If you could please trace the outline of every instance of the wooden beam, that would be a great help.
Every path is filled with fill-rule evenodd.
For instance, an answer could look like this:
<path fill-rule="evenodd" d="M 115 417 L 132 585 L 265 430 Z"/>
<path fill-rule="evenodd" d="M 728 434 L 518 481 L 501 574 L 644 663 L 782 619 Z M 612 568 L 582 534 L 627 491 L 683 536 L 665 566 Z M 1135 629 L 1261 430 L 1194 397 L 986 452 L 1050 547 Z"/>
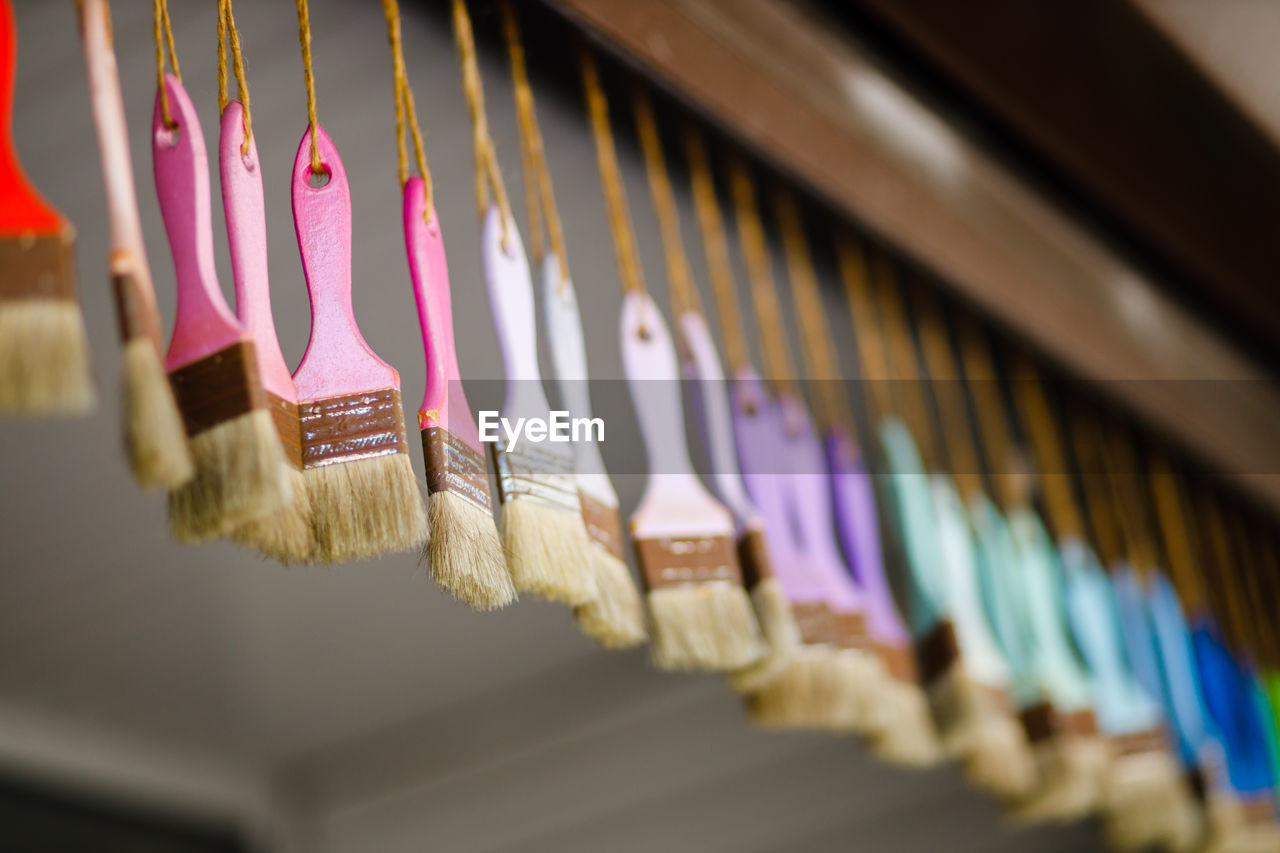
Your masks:
<path fill-rule="evenodd" d="M 1072 373 L 1100 385 L 1105 393 L 1280 510 L 1280 396 L 1268 375 L 1217 333 L 1186 312 L 1102 244 L 910 96 L 822 23 L 796 4 L 762 0 L 553 0 L 554 4 L 602 42 L 763 157 L 927 267 L 1006 326 L 1033 341 Z"/>

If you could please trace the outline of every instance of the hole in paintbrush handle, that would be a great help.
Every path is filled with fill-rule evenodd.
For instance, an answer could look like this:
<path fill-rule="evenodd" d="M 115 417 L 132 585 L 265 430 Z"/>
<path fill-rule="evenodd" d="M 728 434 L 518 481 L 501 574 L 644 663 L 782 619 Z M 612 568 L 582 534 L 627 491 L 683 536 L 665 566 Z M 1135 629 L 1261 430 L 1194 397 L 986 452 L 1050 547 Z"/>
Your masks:
<path fill-rule="evenodd" d="M 330 181 L 331 175 L 328 167 L 322 164 L 320 170 L 316 171 L 308 167 L 307 170 L 307 182 L 310 187 L 315 189 L 319 189 L 327 186 Z"/>
<path fill-rule="evenodd" d="M 170 124 L 164 124 L 155 131 L 156 142 L 160 145 L 171 150 L 177 147 L 179 141 L 181 136 L 181 126 L 175 121 Z"/>

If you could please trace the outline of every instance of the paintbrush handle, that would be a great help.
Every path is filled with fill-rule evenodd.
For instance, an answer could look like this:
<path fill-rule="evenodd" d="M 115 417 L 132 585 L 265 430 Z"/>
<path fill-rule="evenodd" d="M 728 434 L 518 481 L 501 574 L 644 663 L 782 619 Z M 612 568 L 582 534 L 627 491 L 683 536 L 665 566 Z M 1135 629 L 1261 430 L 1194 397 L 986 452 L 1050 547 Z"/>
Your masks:
<path fill-rule="evenodd" d="M 17 65 L 17 39 L 15 14 L 8 0 L 0 0 L 0 234 L 21 234 L 33 232 L 55 232 L 63 229 L 63 218 L 45 202 L 30 184 L 18 161 L 12 131 Z"/>
<path fill-rule="evenodd" d="M 553 250 L 544 255 L 540 272 L 543 296 L 544 315 L 553 368 L 561 400 L 573 418 L 592 418 L 585 340 L 575 289 L 571 280 L 562 274 L 560 259 Z M 573 442 L 578 483 L 581 491 L 610 506 L 617 506 L 617 495 L 610 481 L 597 442 L 589 440 Z"/>
<path fill-rule="evenodd" d="M 444 243 L 438 216 L 434 206 L 428 209 L 423 178 L 413 175 L 405 184 L 403 196 L 403 219 L 410 278 L 418 314 L 426 365 L 426 384 L 423 401 L 419 411 L 419 427 L 423 429 L 435 426 L 442 427 L 477 451 L 482 451 L 476 425 L 463 393 L 454 337 L 451 304 L 451 289 Z"/>
<path fill-rule="evenodd" d="M 873 636 L 895 644 L 906 640 L 907 636 L 896 608 L 885 570 L 872 483 L 851 436 L 841 428 L 835 428 L 827 437 L 826 446 L 837 532 L 851 566 L 867 595 L 868 625 Z"/>
<path fill-rule="evenodd" d="M 536 320 L 532 282 L 526 255 L 518 229 L 513 221 L 504 222 L 498 206 L 491 204 L 485 212 L 482 228 L 482 256 L 491 309 L 503 359 L 508 391 L 504 416 L 546 416 L 545 395 L 541 388 L 537 354 Z"/>
<path fill-rule="evenodd" d="M 747 494 L 738 468 L 732 420 L 726 382 L 716 350 L 704 317 L 700 312 L 690 311 L 677 318 L 687 357 L 684 374 L 692 381 L 696 400 L 697 417 L 711 470 L 708 478 L 714 492 L 734 514 L 740 529 L 760 520 L 760 515 Z"/>
<path fill-rule="evenodd" d="M 316 146 L 329 179 L 320 186 L 311 186 L 311 130 L 305 131 L 298 148 L 293 171 L 291 197 L 298 243 L 312 311 L 311 333 L 305 353 L 293 377 L 300 398 L 305 400 L 399 386 L 398 373 L 374 353 L 361 334 L 354 316 L 352 301 L 352 217 L 350 193 L 345 170 L 335 147 L 323 129 L 317 126 Z"/>
<path fill-rule="evenodd" d="M 178 78 L 167 74 L 164 81 L 174 129 L 165 126 L 161 95 L 158 90 L 153 113 L 152 134 L 153 166 L 157 195 L 175 269 L 177 304 L 174 328 L 166 358 L 166 368 L 170 371 L 198 360 L 247 338 L 226 302 L 217 280 L 213 250 L 208 162 L 202 131 L 193 105 Z"/>
<path fill-rule="evenodd" d="M 239 101 L 228 101 L 221 118 L 219 154 L 221 187 L 235 292 L 237 317 L 253 340 L 260 379 L 265 389 L 283 400 L 296 403 L 296 390 L 280 347 L 273 319 L 270 297 L 265 209 L 261 165 L 254 137 L 250 137 L 248 153 L 242 153 L 244 140 L 243 107 Z"/>
<path fill-rule="evenodd" d="M 646 449 L 651 480 L 656 476 L 690 476 L 694 470 L 689 456 L 685 434 L 679 370 L 672 340 L 657 307 L 645 293 L 629 292 L 624 297 L 621 325 L 623 365 Z"/>

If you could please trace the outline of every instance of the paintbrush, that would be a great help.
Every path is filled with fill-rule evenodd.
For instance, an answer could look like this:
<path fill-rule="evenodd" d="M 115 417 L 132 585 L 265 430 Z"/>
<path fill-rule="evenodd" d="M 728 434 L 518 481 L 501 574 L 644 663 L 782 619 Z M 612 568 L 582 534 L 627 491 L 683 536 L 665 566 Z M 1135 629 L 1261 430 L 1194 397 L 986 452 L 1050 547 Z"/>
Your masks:
<path fill-rule="evenodd" d="M 351 244 L 352 226 L 350 195 L 345 170 L 335 147 L 321 127 L 315 124 L 304 133 L 297 152 L 292 179 L 292 205 L 299 248 L 311 304 L 311 331 L 308 345 L 293 377 L 298 392 L 304 474 L 311 503 L 318 562 L 341 562 L 421 547 L 427 538 L 428 522 L 409 454 L 397 371 L 378 357 L 364 340 L 352 312 Z"/>
<path fill-rule="evenodd" d="M 562 401 L 574 423 L 593 422 L 585 344 L 576 293 L 567 265 L 567 251 L 528 78 L 515 8 L 511 2 L 503 2 L 502 10 L 518 115 L 533 257 L 540 267 L 545 326 L 550 344 L 553 370 Z M 647 637 L 643 600 L 625 560 L 617 494 L 606 470 L 596 437 L 590 436 L 578 441 L 575 435 L 573 446 L 577 485 L 584 523 L 591 541 L 590 564 L 597 590 L 596 598 L 574 608 L 574 620 L 586 634 L 607 648 L 627 648 L 643 643 Z"/>
<path fill-rule="evenodd" d="M 248 333 L 233 316 L 221 293 L 214 266 L 208 166 L 200 125 L 183 86 L 175 75 L 165 75 L 163 88 L 157 94 L 153 118 L 153 157 L 156 188 L 175 269 L 178 302 L 165 366 L 184 424 L 195 469 L 194 478 L 169 493 L 170 524 L 175 537 L 183 541 L 205 541 L 283 509 L 293 499 L 285 457 L 259 380 L 255 348 Z"/>
<path fill-rule="evenodd" d="M 812 515 L 831 519 L 844 554 L 848 578 L 856 581 L 870 645 L 884 672 L 874 698 L 869 729 L 873 751 L 884 760 L 909 766 L 925 766 L 935 763 L 941 753 L 925 696 L 919 685 L 913 652 L 887 585 L 879 551 L 873 500 L 865 474 L 856 469 L 852 410 L 841 379 L 801 215 L 793 195 L 780 189 L 775 195 L 775 211 L 785 249 L 791 294 L 799 326 L 804 363 L 822 443 L 811 427 L 801 432 L 805 458 L 795 460 L 811 494 Z"/>
<path fill-rule="evenodd" d="M 446 591 L 479 610 L 497 609 L 515 601 L 517 596 L 493 517 L 488 472 L 476 424 L 462 386 L 456 352 L 452 320 L 450 284 L 442 233 L 434 206 L 429 203 L 424 178 L 413 175 L 404 184 L 404 225 L 410 272 L 426 356 L 426 390 L 418 414 L 427 477 L 429 522 L 432 535 L 424 553 L 434 580 Z"/>
<path fill-rule="evenodd" d="M 504 435 L 490 445 L 498 473 L 503 546 L 516 589 L 573 606 L 589 603 L 597 597 L 597 586 L 591 568 L 591 545 L 582 516 L 571 452 L 551 442 L 512 444 Z M 482 220 L 482 257 L 490 303 L 504 363 L 506 390 L 501 416 L 515 423 L 521 418 L 547 418 L 549 409 L 538 366 L 534 298 L 529 268 L 522 241 L 512 215 L 488 127 L 470 20 L 463 0 L 454 0 L 452 8 L 453 28 L 463 72 L 464 91 L 471 116 L 476 172 L 477 207 Z"/>
<path fill-rule="evenodd" d="M 754 182 L 744 162 L 736 158 L 730 162 L 731 186 L 757 327 L 765 348 L 766 375 L 775 395 L 782 441 L 773 453 L 782 454 L 784 470 L 781 486 L 788 511 L 796 527 L 797 541 L 810 571 L 824 590 L 831 615 L 834 676 L 833 685 L 840 697 L 828 725 L 840 730 L 870 731 L 878 710 L 874 701 L 887 677 L 867 635 L 864 598 L 839 553 L 832 524 L 831 497 L 821 445 L 814 431 L 800 390 L 784 326 L 779 323 L 781 313 L 771 269 L 771 263 L 755 197 Z"/>
<path fill-rule="evenodd" d="M 698 423 L 710 468 L 708 479 L 715 494 L 734 514 L 738 531 L 737 550 L 739 562 L 768 650 L 759 662 L 730 676 L 733 689 L 748 693 L 763 687 L 794 662 L 805 641 L 777 566 L 794 564 L 795 548 L 790 527 L 775 520 L 772 524 L 747 493 L 739 466 L 729 387 L 695 287 L 689 286 L 678 299 L 676 282 L 688 280 L 675 270 L 668 270 L 676 309 L 684 376 L 691 381 Z M 734 373 L 747 367 L 745 338 L 734 294 L 734 284 L 722 219 L 704 140 L 699 131 L 689 124 L 685 134 L 685 148 L 690 170 L 690 182 L 709 278 L 720 312 L 722 333 Z M 784 510 L 777 501 L 773 518 L 780 518 Z"/>
<path fill-rule="evenodd" d="M 767 654 L 752 665 L 731 675 L 731 685 L 745 692 L 764 685 L 779 674 L 801 641 L 798 626 L 773 569 L 764 520 L 747 495 L 737 468 L 730 411 L 723 374 L 684 250 L 679 221 L 651 103 L 646 91 L 636 86 L 633 93 L 634 112 L 646 165 L 646 173 L 661 232 L 669 291 L 678 330 L 678 352 L 684 376 L 690 380 L 691 397 L 711 468 L 708 481 L 717 497 L 735 517 L 738 560 L 766 642 Z M 701 140 L 691 132 L 687 140 L 692 166 L 693 189 L 715 289 L 733 288 L 715 193 Z M 726 337 L 737 336 L 736 351 L 744 351 L 739 320 L 726 321 Z"/>
<path fill-rule="evenodd" d="M 451 287 L 441 228 L 433 202 L 433 192 L 412 91 L 405 72 L 398 4 L 393 0 L 383 0 L 393 57 L 397 129 L 398 175 L 403 195 L 403 221 L 408 264 L 426 359 L 425 392 L 418 416 L 428 487 L 428 520 L 432 535 L 423 554 L 436 584 L 476 609 L 487 610 L 508 606 L 517 597 L 494 520 L 488 473 L 478 429 L 462 385 L 455 344 L 451 300 Z M 407 127 L 413 140 L 417 175 L 410 176 L 408 152 L 402 128 Z"/>
<path fill-rule="evenodd" d="M 163 366 L 163 333 L 142 234 L 115 54 L 112 45 L 110 12 L 107 0 L 81 0 L 78 6 L 92 108 L 104 180 L 110 230 L 109 262 L 117 322 L 122 344 L 121 390 L 124 444 L 133 475 L 143 486 L 177 487 L 194 473 L 181 418 Z"/>
<path fill-rule="evenodd" d="M 258 548 L 265 555 L 286 564 L 309 561 L 315 549 L 310 500 L 302 467 L 301 432 L 296 388 L 280 348 L 271 311 L 262 166 L 253 134 L 246 135 L 246 110 L 240 101 L 229 101 L 222 110 L 219 158 L 222 194 L 236 299 L 236 315 L 253 342 L 257 374 L 285 457 L 293 500 L 284 508 L 234 529 L 229 536 L 234 542 Z"/>
<path fill-rule="evenodd" d="M 1016 821 L 1076 820 L 1100 808 L 1109 753 L 1106 742 L 1098 733 L 1092 687 L 1070 642 L 1061 595 L 1061 568 L 1048 533 L 1031 503 L 1031 481 L 1027 459 L 1012 437 L 1012 424 L 986 337 L 973 318 L 965 315 L 960 327 L 960 349 L 985 453 L 999 474 L 993 478 L 1003 515 L 990 509 L 982 522 L 986 536 L 1001 543 L 993 549 L 992 566 L 1001 584 L 1015 591 L 1023 628 L 1018 641 L 1025 647 L 1026 691 L 1019 696 L 1019 717 L 1031 743 L 1037 769 L 1037 788 L 1015 806 L 1012 815 Z"/>
<path fill-rule="evenodd" d="M 0 0 L 0 271 L 0 394 L 0 415 L 69 415 L 87 412 L 95 402 L 84 323 L 78 302 L 74 266 L 74 229 L 66 219 L 44 201 L 28 181 L 18 161 L 12 131 L 16 78 L 17 39 L 15 15 L 8 0 Z"/>
<path fill-rule="evenodd" d="M 1121 551 L 1127 550 L 1135 566 L 1150 565 L 1126 513 L 1135 510 L 1129 502 L 1119 500 L 1113 477 L 1110 490 L 1100 477 L 1083 475 L 1084 509 L 1088 509 L 1096 551 L 1085 539 L 1085 521 L 1067 472 L 1066 450 L 1038 370 L 1024 353 L 1014 352 L 1011 358 L 1013 396 L 1035 453 L 1039 484 L 1063 568 L 1065 587 L 1064 601 L 1075 643 L 1092 675 L 1100 733 L 1108 740 L 1113 755 L 1103 786 L 1102 810 L 1105 832 L 1115 846 L 1131 850 L 1144 849 L 1170 838 L 1179 843 L 1195 825 L 1195 809 L 1175 763 L 1166 748 L 1161 707 L 1137 677 L 1118 617 L 1120 601 L 1103 565 L 1112 566 L 1118 576 L 1129 570 Z M 1105 451 L 1099 435 L 1077 406 L 1071 429 L 1079 470 L 1095 473 L 1104 471 L 1100 457 Z"/>
<path fill-rule="evenodd" d="M 648 477 L 639 505 L 628 522 L 644 583 L 651 624 L 653 661 L 660 669 L 726 671 L 741 669 L 760 659 L 764 650 L 751 602 L 743 584 L 735 549 L 736 530 L 732 514 L 707 491 L 694 472 L 685 437 L 679 365 L 665 322 L 647 293 L 615 152 L 606 101 L 593 55 L 582 46 L 579 56 L 585 94 L 624 298 L 620 331 L 624 370 L 648 456 Z"/>
<path fill-rule="evenodd" d="M 943 405 L 940 383 L 955 372 L 939 316 L 934 312 L 921 312 L 918 318 L 928 376 L 922 373 L 902 297 L 887 258 L 876 254 L 874 278 L 847 240 L 838 253 L 863 371 L 879 412 L 880 447 L 889 468 L 888 516 L 897 518 L 899 535 L 904 539 L 903 567 L 920 672 L 944 752 L 960 759 L 968 781 L 1007 801 L 1022 795 L 1032 784 L 1032 767 L 1026 740 L 1010 708 L 1011 663 L 996 643 L 983 603 L 974 544 L 954 481 L 974 489 L 977 471 L 964 410 L 939 412 L 937 429 L 930 417 L 924 389 L 932 389 L 936 403 Z M 936 459 L 947 458 L 950 471 L 944 472 Z M 920 448 L 929 453 L 933 464 L 926 466 Z M 889 383 L 890 364 L 898 381 Z"/>

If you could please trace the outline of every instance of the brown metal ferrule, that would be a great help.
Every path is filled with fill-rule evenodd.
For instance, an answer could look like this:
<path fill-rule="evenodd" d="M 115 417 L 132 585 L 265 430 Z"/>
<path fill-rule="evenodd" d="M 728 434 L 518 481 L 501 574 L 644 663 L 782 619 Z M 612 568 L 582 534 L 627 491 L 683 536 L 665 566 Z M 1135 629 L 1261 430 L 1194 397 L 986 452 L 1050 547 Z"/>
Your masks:
<path fill-rule="evenodd" d="M 515 451 L 508 450 L 505 442 L 500 440 L 489 445 L 497 474 L 499 502 L 504 503 L 518 499 L 535 499 L 553 507 L 580 514 L 581 506 L 571 456 L 551 446 L 528 443 Z"/>
<path fill-rule="evenodd" d="M 1111 739 L 1116 752 L 1119 756 L 1124 757 L 1163 751 L 1167 746 L 1167 739 L 1162 729 L 1156 728 L 1124 735 L 1116 736 Z"/>
<path fill-rule="evenodd" d="M 1018 715 L 1029 742 L 1036 744 L 1057 736 L 1089 736 L 1096 735 L 1098 731 L 1093 713 L 1087 710 L 1067 713 L 1057 712 L 1049 702 L 1041 702 L 1024 709 Z"/>
<path fill-rule="evenodd" d="M 865 650 L 871 648 L 871 642 L 866 630 L 865 614 L 859 611 L 836 611 L 832 610 L 832 623 L 834 631 L 833 643 L 841 649 L 860 649 Z"/>
<path fill-rule="evenodd" d="M 737 553 L 745 586 L 749 589 L 753 589 L 761 582 L 774 576 L 765 533 L 757 528 L 747 528 L 737 542 Z"/>
<path fill-rule="evenodd" d="M 625 561 L 621 523 L 618 509 L 599 501 L 584 493 L 579 492 L 583 520 L 590 538 L 617 559 Z"/>
<path fill-rule="evenodd" d="M 169 381 L 184 422 L 187 435 L 193 437 L 209 429 L 266 405 L 266 398 L 259 382 L 252 343 L 239 342 L 169 373 Z"/>
<path fill-rule="evenodd" d="M 458 496 L 488 512 L 492 512 L 492 500 L 490 495 L 488 473 L 484 458 L 480 453 L 442 427 L 434 426 L 421 430 L 425 469 L 429 493 L 447 492 Z"/>
<path fill-rule="evenodd" d="M 648 590 L 657 590 L 665 587 L 717 583 L 727 583 L 741 586 L 742 581 L 732 540 L 724 536 L 674 537 L 633 538 L 633 545 Z"/>
<path fill-rule="evenodd" d="M 271 415 L 287 459 L 297 469 L 303 468 L 301 437 L 301 427 L 298 404 L 279 397 L 269 392 L 265 392 L 266 406 Z"/>
<path fill-rule="evenodd" d="M 66 224 L 58 233 L 45 233 L 29 232 L 21 234 L 0 236 L 0 297 L 5 300 L 74 300 L 78 297 L 74 270 L 74 229 Z"/>
<path fill-rule="evenodd" d="M 400 453 L 409 453 L 401 398 L 398 388 L 325 398 L 298 404 L 303 468 L 313 468 Z"/>
<path fill-rule="evenodd" d="M 832 643 L 836 634 L 831 611 L 825 602 L 818 601 L 814 602 L 791 602 L 791 611 L 804 645 L 819 645 Z"/>
<path fill-rule="evenodd" d="M 110 265 L 112 289 L 116 310 L 117 327 L 121 341 L 128 343 L 136 339 L 149 339 L 160 353 L 163 348 L 163 337 L 160 317 L 154 301 L 154 295 L 143 287 L 142 279 L 137 273 L 137 262 L 130 252 L 118 250 L 111 254 Z"/>
<path fill-rule="evenodd" d="M 942 620 L 927 634 L 916 642 L 916 655 L 919 666 L 921 679 L 925 685 L 930 685 L 947 673 L 960 658 L 958 643 L 953 624 L 948 620 Z"/>
<path fill-rule="evenodd" d="M 910 648 L 903 646 L 894 646 L 877 642 L 873 644 L 874 650 L 883 663 L 886 670 L 893 679 L 900 682 L 911 684 L 918 684 L 918 672 L 915 658 Z"/>

